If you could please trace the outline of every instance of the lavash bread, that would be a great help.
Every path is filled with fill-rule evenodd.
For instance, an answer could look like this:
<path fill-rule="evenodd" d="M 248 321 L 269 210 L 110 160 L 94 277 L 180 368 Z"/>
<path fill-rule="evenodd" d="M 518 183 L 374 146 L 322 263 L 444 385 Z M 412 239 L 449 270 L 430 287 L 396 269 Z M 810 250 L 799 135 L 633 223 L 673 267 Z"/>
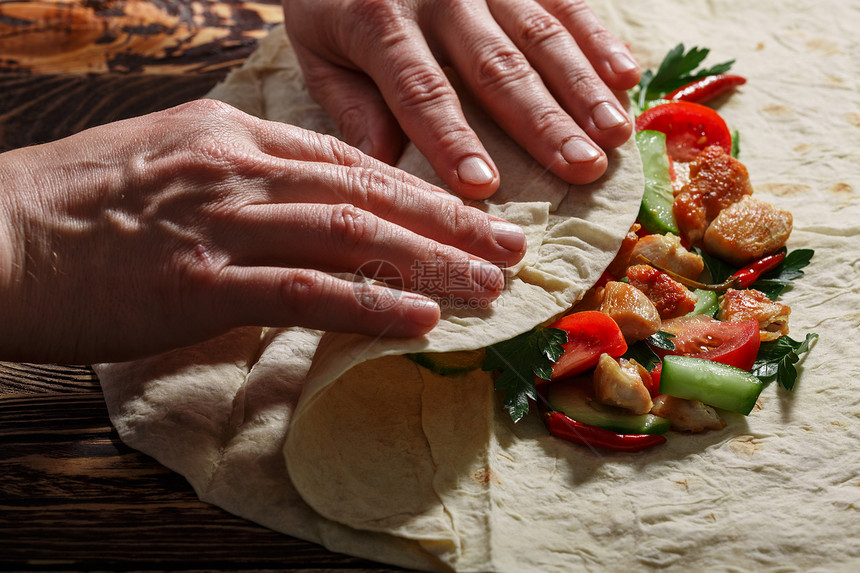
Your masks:
<path fill-rule="evenodd" d="M 807 358 L 795 393 L 767 387 L 751 417 L 729 416 L 725 430 L 692 436 L 674 434 L 665 446 L 635 455 L 593 451 L 549 437 L 533 415 L 514 426 L 501 410 L 486 374 L 477 371 L 460 378 L 435 376 L 397 355 L 417 349 L 454 349 L 509 337 L 505 325 L 481 331 L 472 343 L 454 335 L 459 327 L 480 329 L 482 317 L 469 316 L 439 338 L 395 343 L 328 334 L 319 349 L 321 333 L 299 329 L 241 329 L 210 343 L 133 363 L 98 366 L 111 417 L 123 440 L 186 476 L 204 500 L 279 531 L 322 543 L 334 550 L 417 569 L 445 571 L 710 570 L 850 571 L 860 562 L 860 455 L 856 446 L 860 439 L 859 360 L 853 357 L 852 342 L 860 338 L 860 269 L 856 258 L 860 215 L 860 79 L 859 7 L 852 2 L 659 0 L 648 5 L 616 0 L 592 3 L 612 30 L 630 44 L 644 65 L 653 67 L 676 42 L 712 47 L 714 62 L 737 57 L 736 71 L 750 78 L 739 94 L 720 102 L 720 112 L 741 134 L 741 158 L 749 168 L 756 195 L 794 213 L 795 229 L 788 247 L 816 249 L 806 275 L 783 299 L 792 306 L 792 337 L 815 331 L 822 337 Z M 302 92 L 283 94 L 301 80 L 277 30 L 247 65 L 211 94 L 267 118 L 275 107 L 291 110 L 286 120 L 323 131 L 333 130 L 329 121 Z M 504 212 L 526 227 L 530 248 L 523 283 L 505 295 L 520 298 L 519 290 L 541 285 L 527 270 L 560 272 L 545 252 L 565 245 L 535 246 L 553 216 L 538 198 Z M 542 292 L 574 294 L 576 280 L 565 279 Z M 549 296 L 538 304 L 537 322 L 554 311 Z M 597 202 L 613 190 L 595 189 L 583 193 Z"/>

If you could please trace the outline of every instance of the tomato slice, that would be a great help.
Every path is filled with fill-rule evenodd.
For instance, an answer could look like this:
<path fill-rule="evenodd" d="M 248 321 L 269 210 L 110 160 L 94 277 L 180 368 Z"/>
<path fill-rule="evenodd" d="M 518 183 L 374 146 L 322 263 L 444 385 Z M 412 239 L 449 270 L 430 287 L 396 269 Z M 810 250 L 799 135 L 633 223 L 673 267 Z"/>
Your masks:
<path fill-rule="evenodd" d="M 595 367 L 601 354 L 606 353 L 613 357 L 621 356 L 627 349 L 627 345 L 618 326 L 610 316 L 598 311 L 584 311 L 567 315 L 550 325 L 550 328 L 556 328 L 566 331 L 569 341 L 563 345 L 564 352 L 554 365 L 551 381 L 578 374 Z"/>
<path fill-rule="evenodd" d="M 675 346 L 675 351 L 667 351 L 655 348 L 654 350 L 661 358 L 667 354 L 681 355 L 710 360 L 737 367 L 749 371 L 755 361 L 761 343 L 758 322 L 754 319 L 735 322 L 723 322 L 704 315 L 680 317 L 663 321 L 660 329 L 676 336 L 672 340 Z"/>
<path fill-rule="evenodd" d="M 678 101 L 655 106 L 641 113 L 636 119 L 636 131 L 651 130 L 658 131 L 666 134 L 667 153 L 674 161 L 690 162 L 707 146 L 718 145 L 731 154 L 732 144 L 731 134 L 725 122 L 717 112 L 706 106 L 692 102 Z"/>

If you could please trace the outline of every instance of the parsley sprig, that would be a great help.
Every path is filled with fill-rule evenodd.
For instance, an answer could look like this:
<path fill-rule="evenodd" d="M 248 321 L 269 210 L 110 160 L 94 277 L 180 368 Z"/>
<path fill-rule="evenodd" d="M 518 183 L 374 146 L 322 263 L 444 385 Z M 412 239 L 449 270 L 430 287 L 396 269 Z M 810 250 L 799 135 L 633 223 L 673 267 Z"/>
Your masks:
<path fill-rule="evenodd" d="M 686 51 L 683 44 L 679 44 L 668 52 L 656 72 L 649 69 L 643 72 L 640 82 L 637 87 L 633 89 L 633 99 L 640 109 L 644 109 L 648 102 L 660 99 L 672 91 L 689 83 L 710 75 L 725 73 L 731 68 L 735 60 L 726 61 L 706 68 L 697 69 L 711 51 L 706 48 L 693 47 Z"/>
<path fill-rule="evenodd" d="M 757 358 L 751 370 L 752 373 L 765 383 L 776 381 L 780 386 L 790 391 L 794 388 L 797 377 L 797 371 L 795 365 L 800 359 L 800 355 L 809 351 L 811 345 L 819 336 L 814 333 L 808 333 L 803 341 L 797 341 L 785 335 L 773 341 L 763 342 L 760 347 Z"/>
<path fill-rule="evenodd" d="M 529 411 L 529 399 L 537 401 L 537 392 L 534 380 L 535 376 L 548 381 L 552 373 L 552 366 L 559 358 L 563 352 L 563 344 L 567 342 L 567 335 L 564 330 L 539 326 L 531 330 L 506 341 L 500 342 L 487 348 L 482 368 L 486 371 L 501 371 L 495 383 L 495 388 L 504 392 L 503 405 L 515 423 Z"/>

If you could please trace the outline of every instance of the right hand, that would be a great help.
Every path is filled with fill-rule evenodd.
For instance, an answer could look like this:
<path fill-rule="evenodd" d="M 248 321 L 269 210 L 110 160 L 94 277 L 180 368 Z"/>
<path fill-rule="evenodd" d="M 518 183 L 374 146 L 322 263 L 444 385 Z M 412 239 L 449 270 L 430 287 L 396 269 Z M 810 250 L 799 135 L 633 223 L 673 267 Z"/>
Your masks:
<path fill-rule="evenodd" d="M 487 215 L 419 179 L 369 157 L 335 139 L 284 124 L 262 121 L 216 101 L 198 101 L 159 113 L 94 128 L 54 143 L 16 150 L 0 155 L 0 320 L 0 359 L 81 363 L 130 359 L 201 341 L 241 325 L 293 326 L 394 336 L 415 336 L 429 331 L 439 319 L 440 308 L 431 296 L 450 296 L 468 300 L 494 298 L 505 285 L 500 267 L 516 263 L 524 254 L 525 240 L 520 229 Z M 381 278 L 394 276 L 391 287 L 351 282 L 329 273 L 368 271 L 367 261 L 384 261 Z M 418 278 L 419 264 L 462 270 L 456 289 Z"/>
<path fill-rule="evenodd" d="M 464 197 L 485 198 L 495 192 L 500 182 L 497 168 L 463 115 L 459 100 L 442 67 L 454 69 L 464 85 L 496 122 L 538 161 L 563 180 L 578 184 L 593 182 L 605 172 L 609 161 L 603 150 L 619 146 L 630 138 L 634 126 L 620 101 L 640 79 L 640 69 L 623 42 L 610 33 L 583 0 L 284 0 L 285 25 L 311 93 L 336 121 L 346 141 L 387 162 L 394 162 L 400 153 L 405 133 L 426 157 L 447 186 Z"/>

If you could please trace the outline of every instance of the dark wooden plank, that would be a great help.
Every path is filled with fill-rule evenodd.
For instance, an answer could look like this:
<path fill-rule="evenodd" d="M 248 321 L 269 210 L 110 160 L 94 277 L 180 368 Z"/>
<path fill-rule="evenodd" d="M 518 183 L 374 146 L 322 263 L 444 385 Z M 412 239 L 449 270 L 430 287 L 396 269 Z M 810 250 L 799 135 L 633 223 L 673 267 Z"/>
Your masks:
<path fill-rule="evenodd" d="M 198 500 L 189 484 L 179 475 L 161 466 L 154 460 L 125 446 L 112 428 L 100 393 L 84 394 L 35 394 L 28 396 L 0 396 L 0 502 L 0 569 L 185 569 L 194 568 L 227 570 L 273 568 L 302 571 L 330 569 L 373 572 L 398 570 L 324 550 L 317 545 L 282 535 L 232 515 Z"/>
<path fill-rule="evenodd" d="M 48 142 L 70 135 L 87 128 L 160 110 L 202 97 L 225 75 L 224 70 L 199 74 L 176 76 L 162 76 L 140 75 L 129 76 L 109 74 L 96 76 L 0 74 L 0 93 L 4 94 L 0 101 L 0 152 L 34 144 Z"/>
<path fill-rule="evenodd" d="M 100 393 L 101 389 L 95 372 L 89 366 L 79 366 L 27 364 L 0 362 L 0 395 L 7 394 L 64 393 Z"/>

